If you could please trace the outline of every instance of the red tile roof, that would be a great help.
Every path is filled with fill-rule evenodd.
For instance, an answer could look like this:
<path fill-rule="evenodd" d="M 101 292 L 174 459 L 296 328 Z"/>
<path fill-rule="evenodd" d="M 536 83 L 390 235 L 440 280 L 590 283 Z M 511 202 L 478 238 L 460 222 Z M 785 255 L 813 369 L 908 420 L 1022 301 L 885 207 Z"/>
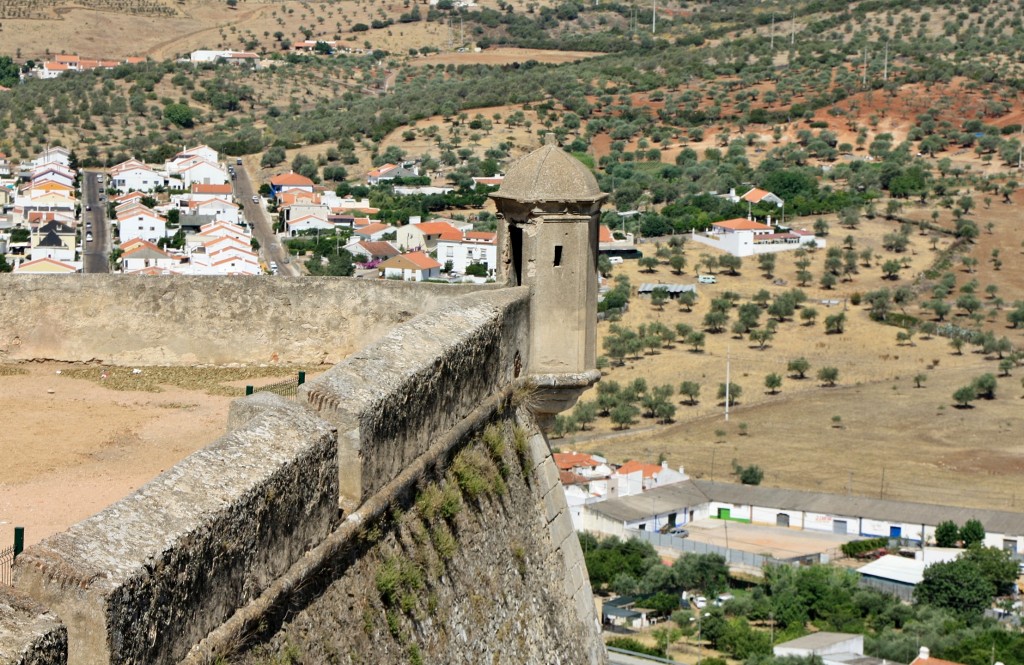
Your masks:
<path fill-rule="evenodd" d="M 765 224 L 741 218 L 712 223 L 713 227 L 737 231 L 742 230 L 771 230 L 772 227 Z"/>
<path fill-rule="evenodd" d="M 400 252 L 392 245 L 385 241 L 360 241 L 359 245 L 363 247 L 368 252 L 373 256 L 384 256 L 388 258 L 399 255 Z"/>
<path fill-rule="evenodd" d="M 605 225 L 599 225 L 599 243 L 609 243 L 614 242 L 614 237 L 610 229 Z"/>
<path fill-rule="evenodd" d="M 574 485 L 585 484 L 589 482 L 588 479 L 578 474 L 568 471 L 563 471 L 559 470 L 559 480 L 562 485 Z"/>
<path fill-rule="evenodd" d="M 592 468 L 597 466 L 600 463 L 590 455 L 584 453 L 572 452 L 567 453 L 554 453 L 553 456 L 557 467 L 561 470 L 570 470 L 581 467 Z"/>
<path fill-rule="evenodd" d="M 620 475 L 624 475 L 638 471 L 641 471 L 644 478 L 653 478 L 664 469 L 659 465 L 645 463 L 634 460 L 630 460 L 621 466 L 617 471 Z"/>
<path fill-rule="evenodd" d="M 757 188 L 753 188 L 741 197 L 741 199 L 752 203 L 759 202 L 772 193 L 765 190 Z"/>
<path fill-rule="evenodd" d="M 394 268 L 422 270 L 428 270 L 442 267 L 441 264 L 436 261 L 423 252 L 412 252 L 394 257 L 380 264 L 381 268 L 389 267 Z"/>
<path fill-rule="evenodd" d="M 442 240 L 457 241 L 462 239 L 462 234 L 454 227 L 446 222 L 424 222 L 414 226 L 423 234 L 431 236 L 437 235 Z"/>
<path fill-rule="evenodd" d="M 391 228 L 389 225 L 381 223 L 371 223 L 358 228 L 354 232 L 355 234 L 361 236 L 370 236 L 377 233 Z"/>
<path fill-rule="evenodd" d="M 291 172 L 286 174 L 282 174 L 272 177 L 270 181 L 272 185 L 283 186 L 305 186 L 312 187 L 314 184 L 312 180 L 297 173 Z"/>

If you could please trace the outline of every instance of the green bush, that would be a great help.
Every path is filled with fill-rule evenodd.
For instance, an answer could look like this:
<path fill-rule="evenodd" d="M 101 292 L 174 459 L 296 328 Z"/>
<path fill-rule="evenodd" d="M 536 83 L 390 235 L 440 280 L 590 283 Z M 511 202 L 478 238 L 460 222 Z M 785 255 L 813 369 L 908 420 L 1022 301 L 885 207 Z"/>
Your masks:
<path fill-rule="evenodd" d="M 644 645 L 634 638 L 622 637 L 618 637 L 610 639 L 606 642 L 606 646 L 657 657 L 662 657 L 666 654 L 661 649 Z"/>
<path fill-rule="evenodd" d="M 888 538 L 882 537 L 869 539 L 852 541 L 842 545 L 841 550 L 846 557 L 855 557 L 861 554 L 874 550 L 887 547 L 888 545 Z"/>

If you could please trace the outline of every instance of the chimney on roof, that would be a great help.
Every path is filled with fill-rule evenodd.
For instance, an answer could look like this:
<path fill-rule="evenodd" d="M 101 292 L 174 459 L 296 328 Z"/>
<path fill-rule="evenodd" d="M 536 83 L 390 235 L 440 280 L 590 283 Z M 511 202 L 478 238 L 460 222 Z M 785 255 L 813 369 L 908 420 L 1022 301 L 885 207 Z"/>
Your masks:
<path fill-rule="evenodd" d="M 772 225 L 772 219 L 770 215 L 768 215 L 767 218 L 767 226 L 771 227 Z"/>
<path fill-rule="evenodd" d="M 666 470 L 669 468 L 668 463 L 665 459 L 661 463 L 661 468 Z"/>
<path fill-rule="evenodd" d="M 920 649 L 918 659 L 923 660 L 927 660 L 930 655 L 930 651 L 928 647 L 922 646 Z"/>

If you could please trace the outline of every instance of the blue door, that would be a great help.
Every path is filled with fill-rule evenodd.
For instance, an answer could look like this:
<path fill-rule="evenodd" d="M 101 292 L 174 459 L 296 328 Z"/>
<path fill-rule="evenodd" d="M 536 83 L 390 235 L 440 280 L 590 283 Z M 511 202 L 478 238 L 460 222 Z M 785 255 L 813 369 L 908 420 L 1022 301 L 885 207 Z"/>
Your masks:
<path fill-rule="evenodd" d="M 901 527 L 895 526 L 890 526 L 890 530 L 889 535 L 890 538 L 901 538 Z"/>

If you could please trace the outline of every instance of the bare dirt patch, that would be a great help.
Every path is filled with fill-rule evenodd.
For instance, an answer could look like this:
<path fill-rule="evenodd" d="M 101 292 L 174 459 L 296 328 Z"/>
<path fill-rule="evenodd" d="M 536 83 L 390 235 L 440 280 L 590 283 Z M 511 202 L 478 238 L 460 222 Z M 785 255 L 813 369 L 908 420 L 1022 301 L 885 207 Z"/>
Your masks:
<path fill-rule="evenodd" d="M 501 47 L 487 49 L 479 52 L 473 51 L 434 54 L 411 61 L 413 65 L 502 65 L 521 64 L 531 60 L 541 63 L 559 64 L 587 59 L 601 54 L 592 52 L 570 51 Z"/>
<path fill-rule="evenodd" d="M 193 375 L 206 383 L 178 379 L 175 383 L 140 383 L 140 391 L 118 382 L 122 372 L 141 380 L 151 368 L 142 368 L 143 375 L 131 375 L 131 368 L 76 367 L 47 363 L 20 366 L 0 373 L 0 396 L 11 414 L 18 414 L 5 424 L 0 447 L 0 547 L 10 543 L 14 526 L 25 526 L 28 544 L 60 531 L 125 496 L 188 455 L 210 443 L 223 433 L 229 405 L 233 397 L 221 382 L 211 382 L 208 372 Z M 270 382 L 287 377 L 264 376 L 260 379 L 242 379 L 243 383 Z M 235 383 L 240 379 L 229 371 L 218 379 Z M 236 397 L 242 390 L 235 388 L 230 391 Z"/>

